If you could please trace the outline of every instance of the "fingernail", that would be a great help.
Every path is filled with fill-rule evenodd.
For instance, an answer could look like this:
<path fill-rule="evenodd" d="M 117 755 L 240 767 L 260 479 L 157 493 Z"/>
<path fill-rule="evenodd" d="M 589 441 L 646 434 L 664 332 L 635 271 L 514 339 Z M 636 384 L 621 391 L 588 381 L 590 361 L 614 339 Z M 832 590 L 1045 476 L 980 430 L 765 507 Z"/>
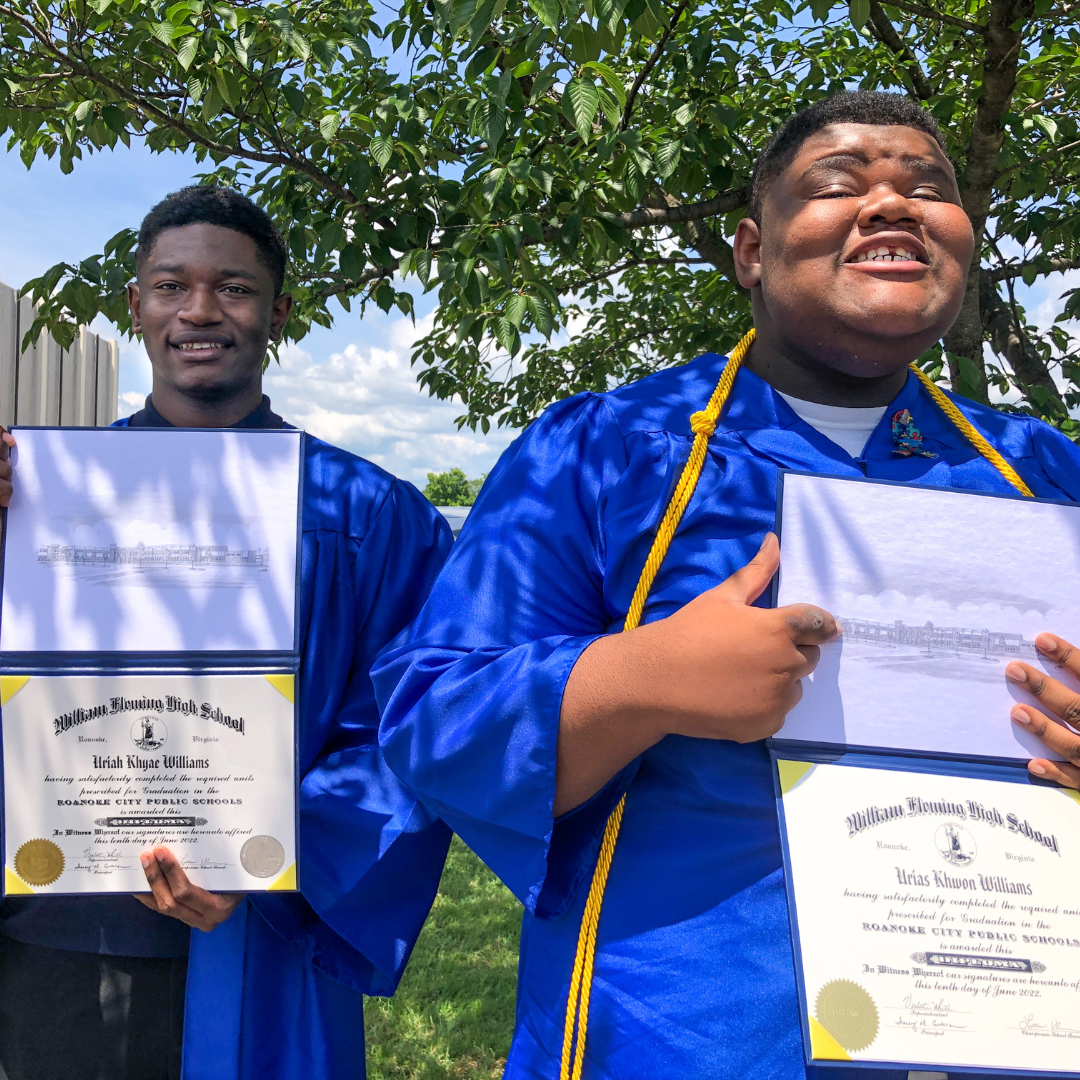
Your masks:
<path fill-rule="evenodd" d="M 140 855 L 140 861 L 142 866 L 144 870 L 149 868 L 151 864 L 151 856 L 145 853 Z"/>
<path fill-rule="evenodd" d="M 1053 653 L 1057 651 L 1058 647 L 1058 643 L 1051 635 L 1044 633 L 1039 633 L 1034 640 L 1038 649 L 1045 653 Z"/>
<path fill-rule="evenodd" d="M 1017 722 L 1026 725 L 1030 724 L 1033 721 L 1030 715 L 1024 707 L 1017 706 L 1012 709 L 1011 714 L 1012 719 Z"/>
<path fill-rule="evenodd" d="M 1047 770 L 1042 766 L 1036 763 L 1032 762 L 1029 765 L 1029 771 L 1041 776 L 1046 774 Z"/>
<path fill-rule="evenodd" d="M 1019 683 L 1023 683 L 1027 681 L 1027 673 L 1021 665 L 1016 663 L 1011 663 L 1006 666 L 1005 671 L 1006 676 L 1012 681 Z"/>

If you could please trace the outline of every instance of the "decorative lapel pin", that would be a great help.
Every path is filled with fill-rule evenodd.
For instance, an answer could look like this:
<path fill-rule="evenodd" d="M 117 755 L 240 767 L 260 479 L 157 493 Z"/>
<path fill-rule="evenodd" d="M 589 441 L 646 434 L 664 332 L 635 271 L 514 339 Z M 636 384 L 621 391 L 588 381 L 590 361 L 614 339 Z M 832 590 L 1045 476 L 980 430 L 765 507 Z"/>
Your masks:
<path fill-rule="evenodd" d="M 915 455 L 931 458 L 936 458 L 938 454 L 927 451 L 922 448 L 922 435 L 909 410 L 905 408 L 894 413 L 891 420 L 891 432 L 894 444 L 893 454 L 904 457 Z"/>

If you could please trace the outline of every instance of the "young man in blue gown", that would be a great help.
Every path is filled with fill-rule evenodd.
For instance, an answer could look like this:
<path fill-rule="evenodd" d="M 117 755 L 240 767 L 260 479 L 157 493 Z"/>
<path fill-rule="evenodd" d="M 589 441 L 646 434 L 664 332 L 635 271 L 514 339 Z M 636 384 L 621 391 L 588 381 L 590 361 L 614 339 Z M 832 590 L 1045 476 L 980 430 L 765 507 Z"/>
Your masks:
<path fill-rule="evenodd" d="M 387 768 L 377 741 L 378 715 L 369 670 L 375 656 L 416 614 L 451 545 L 449 527 L 417 490 L 366 461 L 311 437 L 305 443 L 300 601 L 299 755 L 299 892 L 223 896 L 192 886 L 167 848 L 141 856 L 152 892 L 138 897 L 9 898 L 0 905 L 0 1075 L 12 1080 L 153 1080 L 179 1077 L 182 1037 L 184 1080 L 350 1080 L 364 1075 L 363 994 L 392 994 L 434 896 L 450 831 L 415 800 Z M 175 193 L 149 212 L 140 232 L 137 283 L 129 288 L 132 314 L 153 366 L 153 389 L 143 408 L 116 426 L 279 428 L 286 426 L 261 389 L 267 342 L 281 336 L 292 301 L 282 290 L 286 247 L 266 214 L 234 192 L 200 186 Z M 7 435 L 0 465 L 0 502 L 12 495 Z"/>
<path fill-rule="evenodd" d="M 709 443 L 701 479 L 649 594 L 640 628 L 620 634 L 636 585 L 693 440 L 690 415 L 705 408 L 727 359 L 712 353 L 611 392 L 582 394 L 551 406 L 509 449 L 492 472 L 407 641 L 385 653 L 372 673 L 383 708 L 381 738 L 388 763 L 492 868 L 525 905 L 516 1024 L 505 1075 L 512 1080 L 552 1080 L 560 1075 L 565 1013 L 578 933 L 605 820 L 625 792 L 627 801 L 600 918 L 583 1072 L 584 1080 L 799 1080 L 838 1072 L 805 1066 L 772 775 L 763 739 L 777 731 L 836 626 L 830 613 L 804 605 L 769 611 L 759 601 L 780 560 L 774 528 L 778 469 L 1017 494 L 943 414 L 907 366 L 943 336 L 960 310 L 973 248 L 972 232 L 935 121 L 905 97 L 843 93 L 790 119 L 756 164 L 749 217 L 740 224 L 733 247 L 740 281 L 751 292 L 757 337 Z M 1038 497 L 1080 500 L 1080 450 L 1042 422 L 957 399 L 958 406 L 1006 457 Z M 1080 765 L 1080 738 L 1043 722 L 1059 748 Z M 1030 769 L 1074 784 L 1080 775 L 1037 760 Z"/>

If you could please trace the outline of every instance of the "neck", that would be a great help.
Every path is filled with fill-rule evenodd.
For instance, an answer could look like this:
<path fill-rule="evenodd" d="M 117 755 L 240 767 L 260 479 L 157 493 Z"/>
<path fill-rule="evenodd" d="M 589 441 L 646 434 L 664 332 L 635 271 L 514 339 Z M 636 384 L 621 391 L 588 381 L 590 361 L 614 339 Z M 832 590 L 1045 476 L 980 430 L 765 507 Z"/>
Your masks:
<path fill-rule="evenodd" d="M 165 420 L 177 427 L 208 428 L 223 428 L 238 423 L 258 408 L 262 401 L 261 377 L 240 388 L 234 393 L 218 399 L 205 399 L 191 396 L 161 382 L 155 377 L 152 388 L 153 405 Z"/>
<path fill-rule="evenodd" d="M 795 398 L 825 405 L 868 408 L 888 405 L 902 389 L 908 376 L 907 362 L 903 360 L 890 364 L 884 372 L 864 376 L 850 374 L 833 365 L 839 358 L 831 358 L 832 363 L 826 363 L 759 324 L 755 341 L 747 357 L 746 366 L 776 390 Z"/>

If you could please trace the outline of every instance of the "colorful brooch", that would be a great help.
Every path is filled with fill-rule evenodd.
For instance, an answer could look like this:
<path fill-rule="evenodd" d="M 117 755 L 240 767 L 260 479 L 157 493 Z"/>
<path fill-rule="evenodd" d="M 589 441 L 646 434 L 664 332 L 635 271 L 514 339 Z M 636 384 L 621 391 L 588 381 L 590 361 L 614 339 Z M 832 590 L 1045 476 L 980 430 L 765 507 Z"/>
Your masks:
<path fill-rule="evenodd" d="M 922 435 L 909 410 L 905 408 L 894 413 L 891 420 L 891 432 L 894 445 L 893 454 L 905 457 L 917 455 L 929 458 L 936 458 L 938 454 L 927 451 L 922 448 Z"/>

